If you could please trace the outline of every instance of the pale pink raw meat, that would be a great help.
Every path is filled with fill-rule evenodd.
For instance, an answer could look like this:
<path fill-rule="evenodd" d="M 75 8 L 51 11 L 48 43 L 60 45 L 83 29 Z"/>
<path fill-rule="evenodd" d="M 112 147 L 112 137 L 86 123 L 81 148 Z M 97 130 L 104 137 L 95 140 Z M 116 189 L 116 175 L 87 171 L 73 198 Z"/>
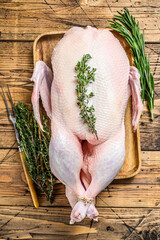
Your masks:
<path fill-rule="evenodd" d="M 52 57 L 52 61 L 53 77 L 51 71 L 44 62 L 40 61 L 36 63 L 32 79 L 35 83 L 32 96 L 32 100 L 35 117 L 42 128 L 40 119 L 38 97 L 41 95 L 43 105 L 48 115 L 51 119 L 51 125 L 52 135 L 49 148 L 50 166 L 53 173 L 60 181 L 66 185 L 66 195 L 72 207 L 71 218 L 70 223 L 79 222 L 86 216 L 97 221 L 98 213 L 94 205 L 96 196 L 107 186 L 111 183 L 122 167 L 125 157 L 125 139 L 124 116 L 129 97 L 132 93 L 133 113 L 132 124 L 135 131 L 143 108 L 140 94 L 141 90 L 138 70 L 134 67 L 130 67 L 128 58 L 119 41 L 113 35 L 109 30 L 99 30 L 89 26 L 86 28 L 74 27 L 69 30 L 59 42 L 54 49 Z M 96 123 L 95 127 L 98 135 L 98 140 L 90 131 L 87 124 L 84 124 L 80 114 L 80 110 L 77 104 L 77 94 L 75 89 L 77 84 L 75 68 L 78 61 L 81 61 L 84 54 L 90 54 L 92 58 L 87 62 L 90 66 L 96 68 L 95 81 L 88 87 L 88 92 L 93 92 L 95 96 L 91 98 L 90 102 L 95 108 Z M 86 198 L 91 201 L 85 202 Z"/>

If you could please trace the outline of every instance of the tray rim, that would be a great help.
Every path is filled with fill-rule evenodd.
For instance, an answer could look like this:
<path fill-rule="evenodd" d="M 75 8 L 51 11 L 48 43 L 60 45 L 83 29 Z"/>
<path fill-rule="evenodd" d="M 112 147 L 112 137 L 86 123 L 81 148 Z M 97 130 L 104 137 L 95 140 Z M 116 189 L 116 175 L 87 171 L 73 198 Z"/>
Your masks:
<path fill-rule="evenodd" d="M 127 179 L 131 178 L 135 176 L 140 172 L 141 166 L 141 151 L 140 140 L 140 136 L 139 123 L 138 125 L 135 133 L 136 135 L 137 144 L 138 158 L 138 162 L 137 160 L 138 164 L 137 167 L 135 171 L 127 175 L 117 175 L 114 179 L 114 180 L 121 179 Z M 69 30 L 64 30 L 60 31 L 52 31 L 43 33 L 37 36 L 35 40 L 34 39 L 33 48 L 33 61 L 35 67 L 36 59 L 36 49 L 38 42 L 42 37 L 52 35 L 57 35 L 64 34 Z M 109 29 L 109 31 L 113 32 L 117 32 L 114 30 Z M 133 65 L 133 59 L 132 57 L 131 65 Z M 126 41 L 124 37 L 122 35 L 121 37 Z M 56 182 L 60 182 L 58 179 Z"/>

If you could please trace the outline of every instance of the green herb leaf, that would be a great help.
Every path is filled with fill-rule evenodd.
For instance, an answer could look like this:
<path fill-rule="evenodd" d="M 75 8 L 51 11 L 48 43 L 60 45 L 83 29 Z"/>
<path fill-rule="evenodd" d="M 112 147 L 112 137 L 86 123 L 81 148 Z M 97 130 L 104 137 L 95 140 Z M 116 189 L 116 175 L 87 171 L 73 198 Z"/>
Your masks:
<path fill-rule="evenodd" d="M 88 94 L 87 93 L 87 88 L 89 84 L 95 81 L 95 76 L 96 68 L 91 69 L 91 67 L 87 65 L 87 61 L 92 58 L 90 54 L 85 54 L 87 55 L 84 55 L 81 62 L 78 62 L 75 68 L 75 70 L 77 73 L 76 80 L 77 78 L 77 84 L 76 88 L 77 94 L 77 105 L 78 105 L 80 109 L 80 113 L 81 117 L 82 118 L 84 123 L 88 124 L 90 131 L 91 129 L 92 134 L 95 134 L 97 139 L 98 139 L 97 130 L 96 132 L 95 126 L 96 118 L 94 112 L 95 110 L 93 104 L 89 109 L 88 105 L 89 103 L 89 99 L 93 97 L 94 95 L 94 93 L 92 92 Z"/>
<path fill-rule="evenodd" d="M 124 8 L 124 13 L 118 12 L 119 15 L 114 15 L 114 17 L 113 21 L 109 21 L 111 26 L 107 27 L 117 31 L 120 35 L 124 36 L 126 40 L 129 44 L 130 45 L 135 67 L 138 69 L 141 76 L 140 79 L 142 91 L 141 93 L 142 101 L 146 100 L 149 109 L 151 114 L 151 118 L 153 121 L 154 101 L 154 82 L 153 77 L 150 71 L 150 62 L 145 53 L 145 45 L 144 30 L 142 35 L 140 32 L 139 24 L 138 22 L 136 23 L 135 19 L 129 12 L 127 8 Z"/>
<path fill-rule="evenodd" d="M 51 172 L 49 165 L 49 155 L 48 151 L 50 139 L 50 133 L 49 129 L 47 125 L 48 124 L 48 120 L 47 118 L 43 116 L 42 121 L 44 128 L 45 132 L 41 131 L 37 122 L 34 117 L 33 111 L 29 110 L 27 105 L 26 105 L 21 102 L 20 102 L 15 106 L 17 120 L 16 125 L 19 131 L 20 137 L 20 143 L 23 148 L 24 154 L 25 152 L 26 159 L 25 159 L 28 165 L 30 175 L 33 180 L 40 188 L 45 194 L 48 200 L 52 203 L 53 201 L 53 189 L 55 178 Z"/>

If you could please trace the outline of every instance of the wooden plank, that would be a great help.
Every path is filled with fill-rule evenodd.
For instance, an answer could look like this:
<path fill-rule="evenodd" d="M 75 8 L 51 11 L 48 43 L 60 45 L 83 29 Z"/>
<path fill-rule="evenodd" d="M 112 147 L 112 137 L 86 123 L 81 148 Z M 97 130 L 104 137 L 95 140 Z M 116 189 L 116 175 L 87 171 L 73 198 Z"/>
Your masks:
<path fill-rule="evenodd" d="M 9 206 L 5 207 L 0 207 L 0 214 L 1 222 L 0 231 L 1 237 L 6 239 L 10 237 L 23 236 L 30 234 L 33 239 L 66 239 L 80 239 L 78 240 L 85 239 L 107 240 L 114 239 L 112 240 L 123 239 L 131 240 L 136 239 L 158 239 L 158 235 L 160 232 L 160 224 L 159 213 L 160 209 L 140 208 L 98 208 L 99 213 L 100 215 L 98 223 L 93 223 L 91 227 L 90 219 L 86 218 L 82 223 L 80 223 L 73 225 L 69 225 L 69 218 L 71 209 L 63 207 L 46 208 L 42 207 L 36 210 L 33 208 L 28 206 L 24 207 L 16 207 Z M 155 234 L 156 238 L 148 238 L 151 234 Z"/>
<path fill-rule="evenodd" d="M 19 85 L 19 92 L 25 91 L 31 91 L 31 85 L 28 86 L 29 80 L 32 74 L 33 70 L 33 42 L 1 42 L 0 47 L 0 77 L 1 85 L 3 86 L 7 83 L 11 85 L 11 86 L 18 87 Z M 157 88 L 156 89 L 157 94 L 159 94 L 160 92 L 160 87 L 158 86 L 160 74 L 160 64 L 159 57 L 160 51 L 159 44 L 146 44 L 146 52 L 149 54 L 151 63 L 151 72 L 154 72 L 155 83 Z"/>
<path fill-rule="evenodd" d="M 9 84 L 13 99 L 15 103 L 19 100 L 25 103 L 30 104 L 31 93 L 32 89 L 32 83 L 29 81 L 31 77 L 33 70 L 33 63 L 32 52 L 33 42 L 1 42 L 0 51 L 0 85 L 5 87 L 6 84 Z M 160 107 L 160 69 L 159 52 L 160 44 L 146 44 L 146 51 L 150 56 L 151 66 L 151 70 L 154 74 L 155 84 L 155 90 L 157 95 L 155 97 L 155 118 L 153 122 L 150 121 L 150 117 L 148 111 L 146 107 L 144 109 L 144 113 L 141 119 L 140 129 L 141 145 L 142 150 L 160 150 L 160 123 L 159 119 L 160 111 L 159 105 Z M 0 94 L 0 148 L 16 148 L 15 137 L 13 128 L 11 124 L 8 119 L 6 110 L 2 94 Z"/>
<path fill-rule="evenodd" d="M 160 100 L 155 100 L 155 115 L 156 117 L 153 122 L 150 122 L 150 116 L 146 107 L 144 110 L 143 117 L 141 118 L 140 127 L 140 129 L 141 149 L 145 151 L 146 150 L 160 150 L 160 137 L 159 133 L 160 131 L 159 116 L 159 112 Z M 0 148 L 17 148 L 17 144 L 16 142 L 14 130 L 8 119 L 6 110 L 2 109 L 0 109 L 1 113 L 0 126 Z M 19 97 L 16 99 L 26 103 L 30 103 L 30 98 L 31 94 L 27 95 L 26 99 L 25 97 L 26 95 L 27 94 L 23 93 L 24 97 Z M 0 102 L 2 102 L 2 96 L 0 96 Z M 15 91 L 15 95 L 18 96 L 18 95 Z M 14 95 L 13 92 L 12 95 Z"/>
<path fill-rule="evenodd" d="M 99 27 L 103 28 L 108 24 L 107 21 L 112 19 L 113 15 L 117 13 L 117 11 L 121 11 L 123 7 L 128 7 L 129 10 L 136 18 L 139 21 L 141 30 L 145 29 L 146 42 L 147 41 L 157 42 L 160 41 L 160 33 L 159 31 L 160 23 L 158 19 L 160 15 L 159 7 L 160 5 L 158 0 L 149 2 L 149 4 L 147 0 L 143 1 L 132 1 L 128 0 L 124 1 L 98 0 L 96 1 L 92 0 L 70 1 L 69 0 L 61 1 L 60 0 L 56 1 L 47 0 L 43 1 L 32 1 L 34 2 L 14 1 L 4 1 L 1 3 L 0 16 L 1 14 L 0 23 L 1 39 L 4 40 L 34 40 L 39 34 L 50 31 L 55 30 L 61 30 L 68 29 L 73 26 L 83 26 L 90 25 Z"/>
<path fill-rule="evenodd" d="M 160 163 L 160 152 L 150 152 L 142 152 L 142 167 L 140 173 L 136 177 L 129 179 L 118 180 L 114 180 L 112 184 L 99 195 L 96 203 L 98 207 L 104 207 L 108 206 L 113 207 L 159 207 L 160 199 L 160 171 L 159 167 Z M 0 157 L 0 205 L 28 205 L 32 206 L 32 202 L 25 179 L 21 164 L 19 155 L 18 150 L 14 149 L 9 152 L 8 149 L 2 149 Z M 38 197 L 40 202 L 40 206 L 69 206 L 69 204 L 65 196 L 64 186 L 61 184 L 57 184 L 55 187 L 54 196 L 55 196 L 53 205 L 48 202 L 43 194 L 38 190 Z"/>

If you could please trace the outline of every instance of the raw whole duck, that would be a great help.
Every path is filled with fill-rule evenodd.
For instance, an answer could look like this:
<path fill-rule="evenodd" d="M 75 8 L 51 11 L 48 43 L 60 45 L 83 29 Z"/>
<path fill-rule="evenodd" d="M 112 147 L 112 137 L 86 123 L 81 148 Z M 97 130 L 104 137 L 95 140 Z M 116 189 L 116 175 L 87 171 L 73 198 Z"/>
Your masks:
<path fill-rule="evenodd" d="M 129 64 L 128 58 L 118 39 L 108 30 L 99 30 L 89 26 L 84 29 L 79 27 L 74 27 L 70 29 L 58 43 L 54 49 L 51 61 L 52 61 L 53 74 L 43 61 L 38 61 L 35 66 L 34 72 L 31 80 L 34 81 L 34 87 L 32 95 L 32 101 L 35 117 L 42 129 L 39 110 L 39 95 L 41 96 L 42 102 L 48 116 L 51 120 L 51 127 L 52 135 L 49 148 L 50 165 L 52 173 L 66 186 L 66 195 L 72 207 L 70 223 L 79 222 L 87 216 L 91 219 L 98 220 L 98 212 L 95 206 L 95 197 L 107 186 L 111 183 L 122 167 L 125 157 L 125 135 L 124 120 L 125 112 L 129 97 L 132 93 L 132 123 L 133 129 L 135 132 L 143 107 L 141 97 L 140 76 L 137 69 Z M 75 66 L 82 58 L 84 54 L 89 54 L 93 57 L 88 61 L 90 66 L 96 68 L 95 81 L 91 84 L 90 89 L 95 95 L 91 100 L 95 108 L 96 124 L 95 124 L 98 135 L 98 140 L 90 131 L 87 125 L 83 123 L 77 103 L 76 80 Z"/>

